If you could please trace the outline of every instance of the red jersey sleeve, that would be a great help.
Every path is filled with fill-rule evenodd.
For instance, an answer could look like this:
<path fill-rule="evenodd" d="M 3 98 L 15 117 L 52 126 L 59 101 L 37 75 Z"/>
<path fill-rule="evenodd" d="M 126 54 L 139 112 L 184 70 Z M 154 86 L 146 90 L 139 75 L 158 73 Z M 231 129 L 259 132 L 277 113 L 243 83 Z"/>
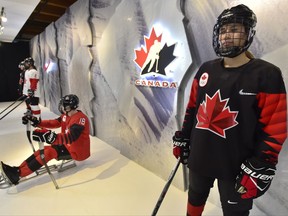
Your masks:
<path fill-rule="evenodd" d="M 258 120 L 260 129 L 260 135 L 258 138 L 258 146 L 256 150 L 256 155 L 263 160 L 277 165 L 278 160 L 278 156 L 282 148 L 284 142 L 287 137 L 287 98 L 284 82 L 280 70 L 272 70 L 267 76 L 263 77 L 264 83 L 263 81 L 262 90 L 257 96 L 258 105 L 259 112 L 259 116 Z"/>
<path fill-rule="evenodd" d="M 61 127 L 61 117 L 59 117 L 59 118 L 51 120 L 41 120 L 40 124 L 37 126 L 44 128 L 52 129 Z"/>

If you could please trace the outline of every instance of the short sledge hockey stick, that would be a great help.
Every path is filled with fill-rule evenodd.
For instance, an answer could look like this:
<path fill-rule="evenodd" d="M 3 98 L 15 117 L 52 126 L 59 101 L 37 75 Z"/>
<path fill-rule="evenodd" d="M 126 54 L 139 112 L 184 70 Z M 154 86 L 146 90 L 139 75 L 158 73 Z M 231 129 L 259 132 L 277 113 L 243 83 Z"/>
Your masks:
<path fill-rule="evenodd" d="M 31 139 L 31 123 L 29 120 L 26 126 L 26 134 L 30 145 L 32 149 L 33 153 L 37 152 L 36 151 L 34 147 L 33 143 Z M 39 175 L 39 172 L 37 171 L 34 172 L 38 175 Z"/>
<path fill-rule="evenodd" d="M 167 182 L 164 187 L 161 194 L 160 195 L 153 211 L 152 216 L 156 216 L 157 213 L 168 190 L 170 186 L 177 171 L 180 164 L 180 157 L 179 157 L 175 166 L 170 174 L 170 175 Z"/>
<path fill-rule="evenodd" d="M 45 167 L 54 185 L 56 189 L 59 189 L 59 187 L 53 175 L 50 170 L 49 166 L 48 166 L 46 161 L 45 159 L 44 148 L 44 144 L 43 142 L 39 142 L 39 144 L 40 156 Z"/>

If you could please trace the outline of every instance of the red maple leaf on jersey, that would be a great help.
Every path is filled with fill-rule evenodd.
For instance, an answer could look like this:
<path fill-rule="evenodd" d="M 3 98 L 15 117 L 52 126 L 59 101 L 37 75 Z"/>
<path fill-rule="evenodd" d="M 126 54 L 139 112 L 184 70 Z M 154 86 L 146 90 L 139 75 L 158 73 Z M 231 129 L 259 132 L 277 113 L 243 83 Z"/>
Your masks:
<path fill-rule="evenodd" d="M 219 90 L 211 97 L 209 97 L 206 93 L 205 101 L 202 102 L 199 107 L 198 112 L 196 116 L 197 120 L 196 128 L 201 129 L 205 129 L 210 131 L 224 138 L 226 138 L 226 136 L 225 131 L 228 129 L 233 127 L 237 125 L 238 123 L 236 120 L 237 114 L 238 116 L 238 111 L 230 111 L 230 110 L 229 106 L 227 106 L 229 99 L 221 99 L 221 95 Z"/>

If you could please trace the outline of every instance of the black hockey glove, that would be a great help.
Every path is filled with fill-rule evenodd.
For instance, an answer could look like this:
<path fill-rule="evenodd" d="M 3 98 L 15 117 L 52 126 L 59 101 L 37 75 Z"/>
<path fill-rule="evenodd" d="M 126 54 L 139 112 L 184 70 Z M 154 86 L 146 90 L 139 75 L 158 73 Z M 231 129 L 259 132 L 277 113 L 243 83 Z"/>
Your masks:
<path fill-rule="evenodd" d="M 41 118 L 38 119 L 37 117 L 30 115 L 24 115 L 22 118 L 22 122 L 24 125 L 28 124 L 28 120 L 29 121 L 33 122 L 30 124 L 34 127 L 37 127 L 41 122 Z"/>
<path fill-rule="evenodd" d="M 38 118 L 34 116 L 30 115 L 31 116 L 27 116 L 28 120 L 32 121 L 31 122 L 31 124 L 33 127 L 37 127 L 41 122 L 41 118 Z"/>
<path fill-rule="evenodd" d="M 240 194 L 242 199 L 256 198 L 261 196 L 262 195 L 267 191 L 271 184 L 273 178 L 275 174 L 276 168 L 274 165 L 263 162 L 258 160 L 258 159 L 254 157 L 246 160 L 241 165 L 241 170 L 239 175 L 237 176 L 236 181 L 235 190 Z"/>
<path fill-rule="evenodd" d="M 173 139 L 173 154 L 178 160 L 179 156 L 180 158 L 181 163 L 186 164 L 187 164 L 188 160 L 189 152 L 190 154 L 189 145 L 189 139 L 185 138 L 182 133 L 181 131 L 176 131 L 175 134 L 172 139 Z"/>
<path fill-rule="evenodd" d="M 27 125 L 29 120 L 28 120 L 27 116 L 23 116 L 22 119 L 22 124 Z"/>
<path fill-rule="evenodd" d="M 32 111 L 29 109 L 28 108 L 26 112 L 25 112 L 23 117 L 22 118 L 22 124 L 27 125 L 29 120 L 27 117 L 32 115 Z M 23 95 L 23 98 L 27 98 L 27 96 L 25 95 Z"/>
<path fill-rule="evenodd" d="M 42 129 L 35 129 L 32 134 L 32 137 L 34 141 L 41 142 L 45 142 L 49 144 L 52 144 L 56 139 L 57 135 L 56 133 L 51 131 L 52 130 Z"/>
<path fill-rule="evenodd" d="M 27 93 L 29 97 L 33 97 L 34 95 L 34 90 L 30 89 L 28 89 Z"/>

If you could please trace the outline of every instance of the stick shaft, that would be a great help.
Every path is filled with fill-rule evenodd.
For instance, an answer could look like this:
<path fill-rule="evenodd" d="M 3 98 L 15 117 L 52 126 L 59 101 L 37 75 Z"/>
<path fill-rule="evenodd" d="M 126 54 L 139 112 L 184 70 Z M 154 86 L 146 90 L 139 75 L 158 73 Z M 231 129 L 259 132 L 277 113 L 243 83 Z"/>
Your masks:
<path fill-rule="evenodd" d="M 1 114 L 11 107 L 12 106 L 17 102 L 25 97 L 23 95 L 17 99 L 7 107 L 3 110 L 0 112 L 0 114 Z"/>
<path fill-rule="evenodd" d="M 59 189 L 59 187 L 53 175 L 50 171 L 50 168 L 49 168 L 45 159 L 44 148 L 44 144 L 43 142 L 39 142 L 40 156 L 45 167 L 54 185 L 56 189 Z"/>
<path fill-rule="evenodd" d="M 0 118 L 0 120 L 1 120 L 14 110 L 23 103 L 26 99 L 25 99 L 20 102 L 10 110 L 4 115 Z M 2 111 L 1 115 L 3 113 Z"/>
<path fill-rule="evenodd" d="M 153 211 L 152 216 L 156 216 L 157 213 L 162 203 L 169 188 L 176 173 L 180 164 L 180 157 L 179 157 L 175 166 L 170 174 L 170 175 L 163 189 L 161 194 L 160 195 Z"/>

